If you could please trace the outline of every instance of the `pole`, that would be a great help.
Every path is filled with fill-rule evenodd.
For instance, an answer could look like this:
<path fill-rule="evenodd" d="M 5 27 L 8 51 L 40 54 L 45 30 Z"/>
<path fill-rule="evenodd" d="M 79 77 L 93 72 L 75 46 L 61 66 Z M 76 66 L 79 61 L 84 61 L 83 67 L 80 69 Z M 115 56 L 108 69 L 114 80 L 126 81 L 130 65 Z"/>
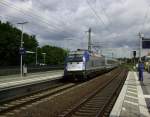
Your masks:
<path fill-rule="evenodd" d="M 142 38 L 144 37 L 143 34 L 142 35 L 140 31 L 139 34 L 139 61 L 141 61 L 142 48 Z"/>
<path fill-rule="evenodd" d="M 21 61 L 20 65 L 21 77 L 22 79 L 23 73 L 22 72 L 23 70 L 22 65 L 23 67 L 22 62 L 23 64 L 22 60 L 23 61 L 22 53 L 21 55 L 21 59 L 20 63 Z M 22 28 L 21 39 L 21 49 L 23 46 L 23 26 L 22 24 Z"/>
<path fill-rule="evenodd" d="M 18 23 L 16 24 L 20 24 L 22 28 L 21 39 L 20 49 L 21 48 L 23 48 L 23 42 L 24 44 L 23 39 L 23 25 L 29 22 L 20 22 L 22 23 Z M 23 66 L 22 64 L 23 62 L 22 63 L 23 59 L 22 54 L 21 52 L 20 63 L 20 74 L 22 79 L 23 74 L 22 70 L 23 71 L 22 65 Z"/>
<path fill-rule="evenodd" d="M 44 55 L 44 66 L 45 64 L 45 53 Z"/>
<path fill-rule="evenodd" d="M 38 64 L 37 61 L 37 46 L 36 49 L 36 66 Z"/>
<path fill-rule="evenodd" d="M 88 49 L 90 53 L 91 51 L 91 28 L 89 28 L 88 33 L 89 33 L 88 44 Z"/>
<path fill-rule="evenodd" d="M 45 66 L 45 61 L 46 53 L 42 53 L 44 58 L 44 64 Z"/>
<path fill-rule="evenodd" d="M 113 54 L 114 55 L 112 51 L 112 57 L 113 59 L 114 57 Z"/>

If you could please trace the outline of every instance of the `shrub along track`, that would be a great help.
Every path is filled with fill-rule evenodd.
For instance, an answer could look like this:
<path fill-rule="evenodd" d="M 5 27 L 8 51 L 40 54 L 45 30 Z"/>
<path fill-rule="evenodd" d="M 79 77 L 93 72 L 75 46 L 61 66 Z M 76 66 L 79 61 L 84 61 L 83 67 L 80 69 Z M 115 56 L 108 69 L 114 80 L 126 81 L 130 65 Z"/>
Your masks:
<path fill-rule="evenodd" d="M 95 110 L 101 115 L 108 115 L 119 93 L 121 89 L 122 88 L 118 86 L 118 84 L 123 85 L 127 71 L 119 68 L 117 68 L 108 73 L 104 74 L 93 79 L 83 83 L 79 83 L 78 85 L 74 84 L 68 84 L 65 86 L 63 86 L 67 88 L 62 88 L 58 87 L 59 91 L 49 91 L 54 93 L 50 94 L 49 93 L 44 96 L 43 97 L 41 92 L 39 95 L 41 94 L 41 97 L 36 96 L 32 96 L 29 98 L 34 100 L 34 101 L 31 100 L 20 105 L 20 106 L 13 108 L 13 110 L 5 111 L 6 112 L 2 114 L 9 117 L 45 117 L 66 116 L 77 116 L 77 114 L 81 115 L 81 116 L 85 114 L 87 110 L 91 110 L 87 114 L 91 117 L 93 117 L 89 115 Z M 20 103 L 26 99 L 22 99 L 22 100 L 14 102 L 12 105 L 18 103 Z M 88 108 L 83 106 L 87 104 L 86 101 L 91 106 Z M 118 89 L 119 90 L 114 93 L 113 90 Z M 101 104 L 101 108 L 98 107 L 99 104 Z M 97 103 L 96 107 L 93 105 Z M 97 91 L 101 92 L 102 93 L 97 93 Z M 7 105 L 11 106 L 11 103 Z M 83 111 L 85 112 L 83 114 L 82 110 Z M 38 98 L 34 99 L 34 97 Z M 102 110 L 101 112 L 98 110 Z M 96 96 L 96 97 L 93 96 L 97 95 Z M 90 100 L 93 99 L 95 100 Z"/>

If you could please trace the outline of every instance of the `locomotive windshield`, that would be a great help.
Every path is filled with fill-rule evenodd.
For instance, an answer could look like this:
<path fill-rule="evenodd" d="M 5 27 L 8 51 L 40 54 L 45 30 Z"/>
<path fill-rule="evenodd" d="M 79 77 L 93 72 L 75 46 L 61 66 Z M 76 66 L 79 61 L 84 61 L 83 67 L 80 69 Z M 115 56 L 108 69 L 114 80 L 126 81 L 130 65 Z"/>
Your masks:
<path fill-rule="evenodd" d="M 83 55 L 79 54 L 70 54 L 67 59 L 68 62 L 79 62 L 83 61 Z"/>

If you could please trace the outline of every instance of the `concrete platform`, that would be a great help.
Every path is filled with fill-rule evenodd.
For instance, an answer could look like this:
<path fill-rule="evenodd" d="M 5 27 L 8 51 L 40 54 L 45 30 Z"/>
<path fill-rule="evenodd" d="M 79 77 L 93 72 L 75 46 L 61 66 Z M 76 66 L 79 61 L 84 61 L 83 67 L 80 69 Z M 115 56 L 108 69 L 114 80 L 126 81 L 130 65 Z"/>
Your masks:
<path fill-rule="evenodd" d="M 48 80 L 52 80 L 61 78 L 63 75 L 63 70 L 53 70 L 55 71 L 40 72 L 35 73 L 31 73 L 27 74 L 27 76 L 21 78 L 19 74 L 17 75 L 1 76 L 0 77 L 0 90 L 5 89 L 10 87 L 14 87 L 20 85 L 30 84 L 44 81 Z"/>
<path fill-rule="evenodd" d="M 150 74 L 146 72 L 144 72 L 144 81 L 139 83 L 137 73 L 135 72 L 131 72 L 131 70 L 128 74 L 128 75 L 123 87 L 119 96 L 110 114 L 110 117 L 150 117 L 149 109 L 150 105 Z"/>

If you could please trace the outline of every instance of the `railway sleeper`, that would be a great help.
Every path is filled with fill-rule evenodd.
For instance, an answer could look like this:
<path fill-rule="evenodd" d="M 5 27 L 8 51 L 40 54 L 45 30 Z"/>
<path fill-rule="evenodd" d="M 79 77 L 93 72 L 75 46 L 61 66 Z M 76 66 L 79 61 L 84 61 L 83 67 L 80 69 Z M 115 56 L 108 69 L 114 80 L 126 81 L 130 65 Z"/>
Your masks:
<path fill-rule="evenodd" d="M 104 101 L 102 100 L 92 100 L 87 103 L 100 103 Z M 106 98 L 106 100 L 107 100 L 107 99 Z"/>
<path fill-rule="evenodd" d="M 89 112 L 82 113 L 78 112 L 76 112 L 72 115 L 83 117 L 83 116 L 88 117 L 92 117 L 96 116 L 96 113 L 94 111 L 93 113 Z"/>
<path fill-rule="evenodd" d="M 87 113 L 87 112 L 91 113 L 95 113 L 99 110 L 90 110 L 84 109 L 86 110 L 83 109 L 79 109 L 81 110 L 76 111 L 82 113 Z M 75 111 L 75 113 L 76 113 L 76 112 Z"/>
<path fill-rule="evenodd" d="M 101 105 L 99 104 L 104 104 L 104 102 L 97 102 L 95 103 L 89 102 L 85 104 L 88 106 L 100 107 L 99 106 Z"/>
<path fill-rule="evenodd" d="M 99 108 L 91 107 L 93 108 L 87 107 L 82 107 L 81 110 L 83 109 L 84 110 L 99 110 Z"/>

